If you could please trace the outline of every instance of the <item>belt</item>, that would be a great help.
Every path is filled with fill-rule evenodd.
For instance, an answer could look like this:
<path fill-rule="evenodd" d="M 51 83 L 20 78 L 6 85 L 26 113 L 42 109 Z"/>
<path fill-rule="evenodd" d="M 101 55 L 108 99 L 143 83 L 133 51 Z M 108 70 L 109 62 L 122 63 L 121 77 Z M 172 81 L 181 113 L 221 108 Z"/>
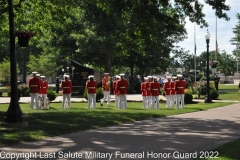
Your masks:
<path fill-rule="evenodd" d="M 165 88 L 168 89 L 172 89 L 170 88 Z"/>
<path fill-rule="evenodd" d="M 88 87 L 88 89 L 95 89 L 95 87 Z"/>
<path fill-rule="evenodd" d="M 184 88 L 182 87 L 176 87 L 179 88 Z"/>
<path fill-rule="evenodd" d="M 69 87 L 62 87 L 65 88 L 71 88 Z"/>
<path fill-rule="evenodd" d="M 154 90 L 159 90 L 157 89 L 151 89 Z"/>
<path fill-rule="evenodd" d="M 47 87 L 42 87 L 45 88 Z"/>
<path fill-rule="evenodd" d="M 30 85 L 30 87 L 38 87 L 38 85 Z"/>
<path fill-rule="evenodd" d="M 143 89 L 141 90 L 145 90 L 147 89 Z"/>
<path fill-rule="evenodd" d="M 119 87 L 122 88 L 127 88 L 125 87 Z"/>

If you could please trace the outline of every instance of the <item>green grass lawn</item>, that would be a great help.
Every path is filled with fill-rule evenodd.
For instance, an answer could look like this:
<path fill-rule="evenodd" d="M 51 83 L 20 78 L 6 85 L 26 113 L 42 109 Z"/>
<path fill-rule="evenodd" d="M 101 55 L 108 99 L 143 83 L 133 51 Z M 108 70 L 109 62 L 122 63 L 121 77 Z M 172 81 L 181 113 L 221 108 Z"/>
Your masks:
<path fill-rule="evenodd" d="M 5 128 L 2 126 L 0 126 L 0 147 L 12 145 L 18 143 L 22 141 L 27 141 L 38 140 L 46 137 L 63 135 L 64 134 L 107 126 L 117 125 L 122 123 L 129 122 L 146 119 L 161 117 L 183 113 L 200 111 L 213 108 L 220 107 L 228 105 L 233 103 L 211 103 L 207 105 L 203 103 L 190 104 L 186 105 L 185 109 L 181 110 L 165 108 L 165 103 L 160 104 L 161 110 L 144 109 L 141 102 L 128 102 L 128 110 L 118 109 L 112 106 L 110 107 L 101 107 L 97 103 L 97 109 L 87 109 L 87 103 L 72 103 L 72 109 L 61 109 L 61 103 L 51 103 L 51 108 L 48 110 L 34 110 L 30 109 L 29 104 L 20 104 L 22 110 L 24 114 L 25 121 L 28 121 L 28 127 L 19 129 L 15 128 Z M 0 116 L 2 120 L 9 106 L 8 104 L 0 104 Z"/>

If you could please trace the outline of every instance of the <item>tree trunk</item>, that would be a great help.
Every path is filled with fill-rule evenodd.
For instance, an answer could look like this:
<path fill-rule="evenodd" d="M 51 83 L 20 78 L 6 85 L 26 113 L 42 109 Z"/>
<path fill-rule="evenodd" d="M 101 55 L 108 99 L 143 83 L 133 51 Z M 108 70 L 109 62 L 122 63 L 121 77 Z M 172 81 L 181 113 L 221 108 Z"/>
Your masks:
<path fill-rule="evenodd" d="M 131 76 L 133 76 L 133 71 L 134 67 L 133 63 L 131 63 L 130 70 L 131 74 L 130 72 Z"/>
<path fill-rule="evenodd" d="M 109 54 L 106 58 L 105 68 L 105 72 L 111 74 L 111 55 Z"/>

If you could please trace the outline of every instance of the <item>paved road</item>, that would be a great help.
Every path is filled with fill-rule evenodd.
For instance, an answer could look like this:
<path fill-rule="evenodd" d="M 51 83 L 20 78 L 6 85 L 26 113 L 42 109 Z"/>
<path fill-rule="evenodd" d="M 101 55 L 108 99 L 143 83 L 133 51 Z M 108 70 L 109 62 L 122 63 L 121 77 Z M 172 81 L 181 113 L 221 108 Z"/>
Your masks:
<path fill-rule="evenodd" d="M 85 131 L 55 137 L 51 137 L 40 141 L 30 142 L 25 142 L 9 147 L 1 148 L 1 156 L 14 155 L 21 153 L 23 157 L 18 159 L 26 159 L 26 155 L 31 155 L 30 159 L 80 159 L 103 160 L 107 159 L 116 160 L 140 159 L 144 160 L 153 159 L 178 159 L 178 157 L 185 157 L 181 159 L 186 159 L 199 155 L 204 151 L 208 150 L 208 154 L 214 148 L 232 140 L 240 137 L 240 104 L 239 103 L 228 106 L 197 112 L 177 115 L 161 118 L 157 118 L 129 123 L 120 125 Z M 218 156 L 216 152 L 212 152 L 214 156 Z"/>

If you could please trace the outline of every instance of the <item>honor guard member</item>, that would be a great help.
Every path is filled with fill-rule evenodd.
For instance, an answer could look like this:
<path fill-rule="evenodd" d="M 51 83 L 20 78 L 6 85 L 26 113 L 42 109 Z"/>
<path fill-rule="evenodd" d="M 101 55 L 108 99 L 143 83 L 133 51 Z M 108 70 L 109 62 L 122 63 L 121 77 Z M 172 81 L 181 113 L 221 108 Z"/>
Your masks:
<path fill-rule="evenodd" d="M 147 100 L 146 96 L 147 98 L 146 84 L 148 82 L 148 78 L 146 77 L 144 77 L 144 82 L 141 83 L 141 88 L 140 89 L 142 93 L 143 102 L 142 100 L 143 106 L 145 108 L 147 108 Z"/>
<path fill-rule="evenodd" d="M 172 77 L 171 86 L 170 100 L 170 104 L 171 108 L 174 108 L 174 105 L 176 101 L 176 94 L 175 85 L 176 81 L 174 81 L 178 78 L 175 76 Z"/>
<path fill-rule="evenodd" d="M 184 91 L 186 87 L 186 83 L 183 79 L 182 81 L 182 76 L 183 75 L 179 74 L 177 75 L 178 79 L 175 84 L 176 96 L 176 106 L 178 110 L 179 108 L 179 104 L 181 99 L 182 110 L 183 108 L 184 110 Z"/>
<path fill-rule="evenodd" d="M 102 89 L 104 96 L 100 103 L 101 106 L 103 106 L 103 104 L 105 101 L 106 99 L 107 101 L 107 106 L 111 105 L 110 104 L 110 82 L 111 84 L 110 80 L 109 73 L 104 73 L 104 78 L 102 80 Z"/>
<path fill-rule="evenodd" d="M 160 83 L 156 80 L 158 79 L 157 77 L 153 77 L 153 82 L 150 83 L 150 88 L 152 95 L 152 109 L 153 109 L 155 108 L 154 105 L 156 101 L 156 107 L 158 109 L 160 109 L 159 102 L 160 87 Z"/>
<path fill-rule="evenodd" d="M 40 81 L 41 86 L 40 84 L 39 97 L 43 98 L 42 97 L 42 90 L 41 92 L 42 88 L 42 81 L 40 75 L 41 74 L 36 74 L 36 76 Z"/>
<path fill-rule="evenodd" d="M 87 78 L 89 79 L 86 83 L 86 88 L 88 100 L 88 109 L 92 108 L 90 107 L 92 106 L 95 110 L 96 106 L 96 94 L 97 84 L 95 80 L 94 81 L 94 77 L 95 76 L 91 75 Z"/>
<path fill-rule="evenodd" d="M 116 85 L 118 80 L 120 79 L 120 76 L 116 75 L 115 77 L 115 81 L 113 83 L 113 90 L 115 97 L 115 106 L 119 108 L 119 97 L 117 91 Z"/>
<path fill-rule="evenodd" d="M 63 96 L 62 109 L 65 109 L 66 105 L 66 100 L 67 98 L 68 106 L 69 110 L 71 107 L 71 99 L 72 87 L 72 83 L 69 79 L 69 75 L 64 75 L 64 79 L 61 83 L 62 91 Z"/>
<path fill-rule="evenodd" d="M 116 86 L 119 98 L 119 107 L 122 108 L 127 109 L 127 93 L 128 85 L 128 81 L 124 79 L 124 74 L 119 74 L 120 76 L 120 80 L 118 81 L 117 82 Z"/>
<path fill-rule="evenodd" d="M 45 79 L 45 76 L 40 76 L 41 78 L 42 83 L 42 87 L 40 91 L 40 92 L 42 95 L 43 100 L 44 104 L 44 108 L 47 108 L 47 97 L 48 83 Z"/>
<path fill-rule="evenodd" d="M 146 83 L 146 88 L 147 94 L 146 99 L 147 97 L 147 108 L 149 108 L 151 106 L 152 102 L 152 94 L 150 88 L 150 84 L 152 81 L 152 76 L 146 76 L 148 77 L 148 81 Z"/>
<path fill-rule="evenodd" d="M 170 99 L 171 94 L 170 96 L 171 92 L 171 76 L 166 76 L 167 80 L 167 81 L 164 85 L 164 89 L 166 100 L 166 108 L 170 107 L 171 97 Z"/>
<path fill-rule="evenodd" d="M 29 79 L 29 83 L 27 84 L 29 84 L 31 99 L 31 106 L 30 106 L 33 110 L 34 108 L 34 99 L 36 104 L 36 109 L 37 109 L 41 108 L 39 106 L 38 100 L 40 88 L 41 84 L 39 83 L 41 83 L 39 79 L 38 79 L 36 75 L 38 73 L 36 72 L 32 72 L 33 76 L 33 77 Z"/>

